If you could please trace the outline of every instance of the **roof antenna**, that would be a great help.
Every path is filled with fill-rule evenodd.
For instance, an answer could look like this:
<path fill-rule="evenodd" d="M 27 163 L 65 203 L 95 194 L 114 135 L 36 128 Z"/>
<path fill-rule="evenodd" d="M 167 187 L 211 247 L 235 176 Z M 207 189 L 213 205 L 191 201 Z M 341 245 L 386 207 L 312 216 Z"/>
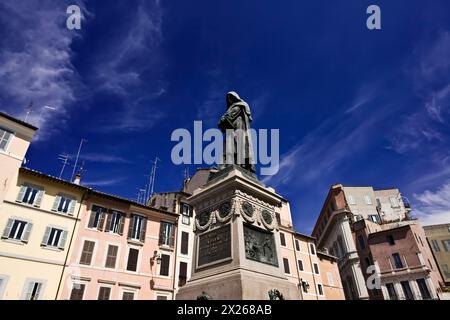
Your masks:
<path fill-rule="evenodd" d="M 155 180 L 156 176 L 157 162 L 161 160 L 156 156 L 152 166 L 151 173 L 149 180 L 148 189 L 148 198 L 145 200 L 150 201 L 151 198 L 154 192 Z"/>
<path fill-rule="evenodd" d="M 33 107 L 33 102 L 31 101 L 29 105 L 26 109 L 27 111 L 25 117 L 24 122 L 27 122 L 27 120 L 32 111 Z"/>
<path fill-rule="evenodd" d="M 71 181 L 73 181 L 75 173 L 76 170 L 79 157 L 83 143 L 83 142 L 87 142 L 87 140 L 83 138 L 82 138 L 80 142 L 80 143 L 77 154 L 76 159 L 73 170 L 71 178 L 70 182 Z"/>
<path fill-rule="evenodd" d="M 58 154 L 58 159 L 62 161 L 63 165 L 61 171 L 59 175 L 59 179 L 61 179 L 62 176 L 65 168 L 68 162 L 69 156 L 68 154 L 60 154 L 59 156 Z"/>

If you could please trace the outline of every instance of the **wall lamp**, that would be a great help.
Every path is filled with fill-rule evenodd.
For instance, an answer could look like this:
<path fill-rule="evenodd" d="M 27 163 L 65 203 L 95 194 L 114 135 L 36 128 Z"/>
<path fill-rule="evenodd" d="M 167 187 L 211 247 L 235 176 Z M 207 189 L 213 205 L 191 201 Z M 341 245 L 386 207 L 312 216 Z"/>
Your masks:
<path fill-rule="evenodd" d="M 157 252 L 159 251 L 154 251 L 154 255 L 150 258 L 150 262 L 152 266 L 156 260 L 157 265 L 158 264 L 162 263 L 161 262 L 161 255 Z"/>

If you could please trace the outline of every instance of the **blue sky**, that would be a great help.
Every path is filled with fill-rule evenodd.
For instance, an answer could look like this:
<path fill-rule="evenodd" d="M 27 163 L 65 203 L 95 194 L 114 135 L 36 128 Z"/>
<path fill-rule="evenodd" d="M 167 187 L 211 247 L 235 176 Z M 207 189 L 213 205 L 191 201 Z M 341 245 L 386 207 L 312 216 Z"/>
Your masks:
<path fill-rule="evenodd" d="M 193 129 L 193 120 L 203 120 L 205 126 L 214 126 L 225 108 L 225 92 L 235 90 L 249 103 L 254 115 L 254 128 L 280 128 L 281 169 L 278 174 L 263 180 L 290 200 L 295 226 L 301 232 L 309 233 L 331 184 L 370 185 L 377 187 L 398 187 L 413 205 L 414 213 L 426 223 L 450 222 L 450 25 L 448 1 L 277 1 L 109 1 L 21 1 L 3 0 L 0 5 L 0 109 L 23 119 L 30 100 L 35 106 L 28 120 L 41 128 L 28 153 L 28 166 L 56 176 L 62 168 L 57 154 L 75 154 L 81 137 L 88 140 L 81 153 L 86 167 L 83 182 L 104 191 L 132 198 L 146 183 L 152 160 L 156 155 L 159 159 L 155 191 L 176 190 L 181 186 L 184 167 L 171 164 L 170 152 L 174 144 L 170 140 L 170 133 L 177 128 Z M 65 27 L 67 5 L 76 3 L 83 8 L 82 30 L 69 31 Z M 372 3 L 381 7 L 382 30 L 370 31 L 366 28 L 366 9 Z M 45 105 L 56 109 L 41 111 Z M 69 178 L 71 171 L 69 167 L 64 177 Z"/>

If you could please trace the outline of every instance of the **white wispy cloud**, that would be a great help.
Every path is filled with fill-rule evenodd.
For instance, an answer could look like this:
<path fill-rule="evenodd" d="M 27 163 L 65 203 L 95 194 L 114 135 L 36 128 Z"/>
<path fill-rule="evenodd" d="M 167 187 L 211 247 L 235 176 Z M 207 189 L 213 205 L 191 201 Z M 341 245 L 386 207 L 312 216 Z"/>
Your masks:
<path fill-rule="evenodd" d="M 420 219 L 421 223 L 424 225 L 450 223 L 450 182 L 447 182 L 435 191 L 426 190 L 419 194 L 414 194 L 414 198 L 417 202 L 413 212 L 414 216 Z"/>
<path fill-rule="evenodd" d="M 167 84 L 162 78 L 162 71 L 165 66 L 161 45 L 163 39 L 162 30 L 163 16 L 160 1 L 156 0 L 148 1 L 140 0 L 137 4 L 133 19 L 126 32 L 119 34 L 105 47 L 103 51 L 98 53 L 92 76 L 90 81 L 97 91 L 106 91 L 118 96 L 123 102 L 123 108 L 107 114 L 93 130 L 105 132 L 121 130 L 132 131 L 139 131 L 151 128 L 157 121 L 164 117 L 164 113 L 155 105 L 154 101 L 167 92 Z"/>
<path fill-rule="evenodd" d="M 84 154 L 80 155 L 80 159 L 82 160 L 100 163 L 130 163 L 130 160 L 124 157 L 116 155 L 109 154 L 93 153 L 87 153 L 89 154 Z"/>
<path fill-rule="evenodd" d="M 66 11 L 69 1 L 23 1 L 5 0 L 0 3 L 0 18 L 3 38 L 0 44 L 0 109 L 10 113 L 23 119 L 26 112 L 25 107 L 32 101 L 34 108 L 27 120 L 33 124 L 45 129 L 38 132 L 37 138 L 41 139 L 62 127 L 67 119 L 68 113 L 75 99 L 76 91 L 80 85 L 78 75 L 71 61 L 72 56 L 71 43 L 80 36 L 80 32 L 68 30 L 65 25 L 66 17 Z M 47 105 L 56 110 L 50 111 L 42 109 Z M 83 1 L 77 1 L 84 11 Z"/>
<path fill-rule="evenodd" d="M 97 187 L 108 186 L 116 185 L 126 179 L 123 177 L 117 177 L 119 178 L 103 179 L 95 180 L 91 180 L 81 181 L 81 184 L 85 186 Z"/>

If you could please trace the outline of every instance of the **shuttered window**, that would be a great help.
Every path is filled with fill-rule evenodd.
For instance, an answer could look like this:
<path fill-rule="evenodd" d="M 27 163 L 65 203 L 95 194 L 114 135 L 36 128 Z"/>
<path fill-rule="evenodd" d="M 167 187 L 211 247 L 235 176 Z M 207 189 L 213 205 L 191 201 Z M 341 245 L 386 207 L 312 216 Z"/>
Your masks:
<path fill-rule="evenodd" d="M 282 246 L 286 246 L 285 234 L 281 232 L 280 233 L 280 242 Z"/>
<path fill-rule="evenodd" d="M 125 217 L 123 213 L 113 210 L 109 210 L 107 216 L 105 230 L 112 233 L 116 234 L 123 235 L 123 233 Z"/>
<path fill-rule="evenodd" d="M 95 206 L 92 206 L 91 213 L 88 225 L 88 228 L 96 229 L 101 231 L 103 228 L 104 223 L 105 219 L 106 209 L 102 207 L 93 205 Z"/>
<path fill-rule="evenodd" d="M 134 293 L 132 292 L 123 292 L 122 299 L 123 300 L 134 300 Z"/>
<path fill-rule="evenodd" d="M 133 215 L 130 224 L 128 232 L 128 238 L 130 239 L 137 240 L 141 242 L 145 242 L 146 230 L 147 220 L 145 217 L 137 215 Z"/>
<path fill-rule="evenodd" d="M 302 260 L 298 260 L 298 266 L 300 271 L 304 271 L 304 268 Z"/>
<path fill-rule="evenodd" d="M 109 287 L 100 287 L 99 290 L 98 296 L 98 300 L 109 300 L 110 298 L 111 288 Z"/>
<path fill-rule="evenodd" d="M 70 297 L 70 300 L 82 300 L 83 298 L 84 293 L 85 289 L 85 284 L 79 284 L 75 283 L 73 285 Z"/>
<path fill-rule="evenodd" d="M 118 246 L 113 245 L 109 245 L 108 248 L 106 261 L 105 266 L 107 268 L 115 268 L 116 264 L 117 255 L 118 251 Z"/>
<path fill-rule="evenodd" d="M 4 129 L 0 129 L 0 150 L 5 151 L 13 135 L 14 134 Z"/>
<path fill-rule="evenodd" d="M 6 227 L 3 232 L 2 237 L 2 238 L 6 239 L 10 239 L 17 240 L 22 242 L 27 243 L 30 235 L 33 224 L 31 222 L 15 219 L 9 218 L 11 219 L 8 219 Z"/>
<path fill-rule="evenodd" d="M 92 260 L 94 248 L 95 246 L 95 242 L 86 240 L 84 243 L 81 256 L 80 259 L 80 264 L 86 265 L 90 265 Z"/>
<path fill-rule="evenodd" d="M 185 285 L 186 284 L 187 276 L 187 263 L 185 262 L 180 262 L 179 269 L 179 281 L 178 286 L 181 287 Z"/>
<path fill-rule="evenodd" d="M 160 273 L 161 276 L 169 276 L 169 270 L 170 260 L 170 256 L 165 254 L 162 254 L 161 256 Z"/>
<path fill-rule="evenodd" d="M 284 271 L 285 273 L 290 274 L 289 260 L 287 258 L 283 258 Z"/>
<path fill-rule="evenodd" d="M 188 254 L 189 238 L 189 233 L 183 231 L 181 237 L 181 254 Z"/>
<path fill-rule="evenodd" d="M 319 267 L 317 263 L 313 263 L 314 274 L 318 275 L 320 274 Z"/>
<path fill-rule="evenodd" d="M 73 215 L 76 203 L 76 200 L 70 197 L 60 194 L 56 196 L 52 209 L 52 211 L 54 211 L 62 213 L 66 213 L 72 215 Z"/>
<path fill-rule="evenodd" d="M 171 223 L 165 222 L 161 222 L 160 229 L 159 241 L 159 245 L 163 245 L 173 247 L 174 245 L 175 232 L 175 228 L 173 224 Z"/>
<path fill-rule="evenodd" d="M 18 202 L 29 204 L 37 207 L 41 207 L 40 206 L 44 192 L 44 190 L 40 187 L 33 186 L 29 185 L 22 185 L 18 196 L 16 200 Z"/>
<path fill-rule="evenodd" d="M 131 248 L 130 248 L 128 257 L 127 268 L 128 271 L 137 271 L 137 267 L 139 252 L 139 250 Z"/>
<path fill-rule="evenodd" d="M 34 281 L 28 281 L 25 286 L 25 290 L 23 298 L 25 300 L 38 300 L 41 298 L 42 292 L 43 283 L 42 282 Z"/>
<path fill-rule="evenodd" d="M 58 228 L 52 227 L 47 227 L 42 241 L 41 244 L 43 246 L 47 246 L 62 249 L 64 249 L 66 243 L 67 237 L 68 232 L 64 230 Z"/>
<path fill-rule="evenodd" d="M 299 251 L 300 251 L 300 244 L 299 240 L 296 239 L 295 242 L 296 250 Z"/>

